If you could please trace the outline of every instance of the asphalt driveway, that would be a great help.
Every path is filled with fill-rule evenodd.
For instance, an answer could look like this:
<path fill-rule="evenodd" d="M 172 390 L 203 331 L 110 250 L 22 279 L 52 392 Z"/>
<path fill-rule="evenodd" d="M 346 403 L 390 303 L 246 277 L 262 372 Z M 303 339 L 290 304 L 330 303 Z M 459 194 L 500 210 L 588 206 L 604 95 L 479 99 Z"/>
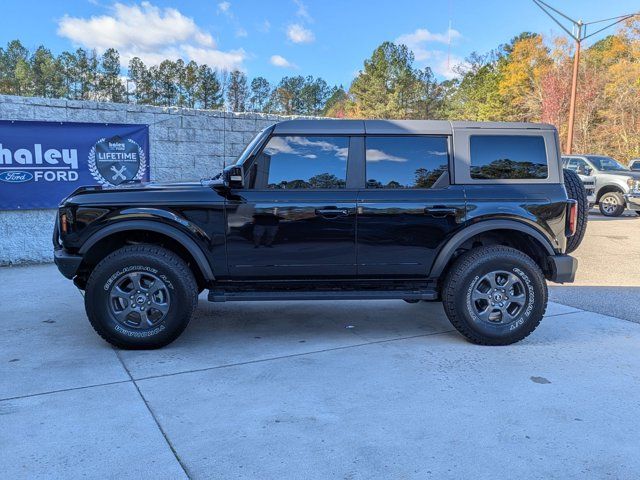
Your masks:
<path fill-rule="evenodd" d="M 439 304 L 407 304 L 402 301 L 210 304 L 202 300 L 195 318 L 181 338 L 163 350 L 140 352 L 115 351 L 94 334 L 84 315 L 81 296 L 71 283 L 63 280 L 52 265 L 0 269 L 0 462 L 3 478 L 244 478 L 248 479 L 405 478 L 637 478 L 640 473 L 638 442 L 640 427 L 640 324 L 552 303 L 539 329 L 522 343 L 507 347 L 478 347 L 465 342 L 449 325 Z"/>

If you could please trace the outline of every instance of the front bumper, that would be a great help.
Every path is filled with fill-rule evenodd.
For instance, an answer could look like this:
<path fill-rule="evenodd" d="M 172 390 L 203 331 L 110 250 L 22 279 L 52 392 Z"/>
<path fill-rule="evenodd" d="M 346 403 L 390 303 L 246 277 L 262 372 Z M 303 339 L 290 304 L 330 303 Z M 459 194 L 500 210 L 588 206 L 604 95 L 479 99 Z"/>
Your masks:
<path fill-rule="evenodd" d="M 575 279 L 578 263 L 577 259 L 569 255 L 554 255 L 548 257 L 548 261 L 551 268 L 550 280 L 557 283 L 572 283 Z"/>
<path fill-rule="evenodd" d="M 631 210 L 640 211 L 640 194 L 627 194 L 623 197 L 625 197 L 626 203 L 627 208 Z"/>
<path fill-rule="evenodd" d="M 76 275 L 82 261 L 82 256 L 71 254 L 60 248 L 54 249 L 54 261 L 59 271 L 68 279 L 73 279 Z"/>

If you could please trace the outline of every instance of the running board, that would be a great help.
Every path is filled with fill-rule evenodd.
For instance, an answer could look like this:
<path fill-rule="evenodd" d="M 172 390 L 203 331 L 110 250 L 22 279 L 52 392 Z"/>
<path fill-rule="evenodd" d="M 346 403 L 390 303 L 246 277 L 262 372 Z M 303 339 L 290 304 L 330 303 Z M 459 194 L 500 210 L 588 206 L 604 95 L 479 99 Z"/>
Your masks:
<path fill-rule="evenodd" d="M 438 293 L 433 290 L 392 290 L 378 291 L 374 290 L 354 291 L 239 291 L 209 290 L 208 296 L 208 300 L 212 302 L 241 301 L 266 301 L 277 300 L 281 301 L 292 300 L 376 300 L 389 299 L 420 300 L 433 301 L 438 300 Z"/>

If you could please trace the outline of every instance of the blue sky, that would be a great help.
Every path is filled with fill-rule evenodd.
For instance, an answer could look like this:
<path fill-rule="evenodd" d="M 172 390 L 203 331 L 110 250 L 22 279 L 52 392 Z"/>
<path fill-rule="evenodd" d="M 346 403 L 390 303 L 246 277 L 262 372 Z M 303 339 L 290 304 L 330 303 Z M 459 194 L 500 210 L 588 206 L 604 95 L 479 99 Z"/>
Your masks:
<path fill-rule="evenodd" d="M 329 83 L 348 85 L 376 46 L 386 40 L 404 40 L 413 50 L 420 66 L 429 65 L 442 78 L 450 75 L 450 67 L 473 51 L 485 52 L 523 31 L 536 31 L 547 35 L 559 33 L 560 29 L 529 0 L 441 0 L 363 0 L 349 1 L 327 0 L 227 0 L 151 0 L 147 1 L 77 0 L 52 1 L 34 0 L 3 0 L 2 15 L 0 22 L 0 44 L 17 38 L 30 48 L 43 44 L 57 53 L 77 47 L 95 48 L 99 51 L 111 46 L 117 48 L 126 58 L 137 54 L 150 63 L 166 57 L 191 59 L 220 68 L 241 68 L 251 77 L 262 75 L 275 82 L 285 75 L 311 75 L 324 77 Z M 639 10 L 638 0 L 618 0 L 611 2 L 596 0 L 546 0 L 573 17 L 588 20 L 600 19 Z"/>

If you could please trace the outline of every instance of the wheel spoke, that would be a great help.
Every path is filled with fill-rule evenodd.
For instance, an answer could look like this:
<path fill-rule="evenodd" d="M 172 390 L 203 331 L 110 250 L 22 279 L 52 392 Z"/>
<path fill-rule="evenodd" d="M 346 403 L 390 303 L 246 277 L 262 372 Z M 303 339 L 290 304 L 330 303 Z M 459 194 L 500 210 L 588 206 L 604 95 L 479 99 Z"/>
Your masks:
<path fill-rule="evenodd" d="M 524 305 L 526 298 L 527 297 L 523 294 L 518 294 L 520 295 L 517 295 L 509 297 L 509 301 L 512 303 L 514 303 L 521 306 Z"/>
<path fill-rule="evenodd" d="M 491 272 L 491 273 L 484 276 L 483 279 L 487 281 L 490 285 L 491 289 L 494 289 L 498 287 L 497 281 L 496 280 L 497 272 Z"/>
<path fill-rule="evenodd" d="M 132 312 L 134 311 L 130 303 L 128 306 L 122 310 L 117 311 L 113 311 L 116 317 L 119 322 L 124 322 L 127 320 L 127 316 Z"/>
<path fill-rule="evenodd" d="M 159 311 L 164 315 L 165 314 L 166 314 L 169 309 L 169 305 L 166 303 L 157 303 L 152 301 L 151 309 L 152 308 Z"/>
<path fill-rule="evenodd" d="M 141 280 L 141 274 L 137 272 L 136 272 L 129 274 L 129 278 L 131 281 L 133 285 L 133 287 L 136 292 L 141 290 L 142 289 Z"/>
<path fill-rule="evenodd" d="M 482 300 L 486 300 L 490 303 L 490 296 L 488 293 L 482 292 L 476 288 L 473 292 L 472 295 L 472 300 L 475 301 Z"/>
<path fill-rule="evenodd" d="M 514 286 L 520 282 L 520 281 L 516 275 L 509 273 L 507 276 L 507 280 L 505 284 L 504 283 L 503 288 L 508 289 Z"/>
<path fill-rule="evenodd" d="M 152 323 L 149 318 L 146 310 L 143 309 L 138 312 L 140 316 L 140 323 L 137 328 L 145 328 L 149 327 Z"/>
<path fill-rule="evenodd" d="M 121 289 L 119 285 L 113 288 L 111 292 L 111 298 L 119 298 L 125 300 L 128 305 L 130 298 L 131 294 Z"/>

